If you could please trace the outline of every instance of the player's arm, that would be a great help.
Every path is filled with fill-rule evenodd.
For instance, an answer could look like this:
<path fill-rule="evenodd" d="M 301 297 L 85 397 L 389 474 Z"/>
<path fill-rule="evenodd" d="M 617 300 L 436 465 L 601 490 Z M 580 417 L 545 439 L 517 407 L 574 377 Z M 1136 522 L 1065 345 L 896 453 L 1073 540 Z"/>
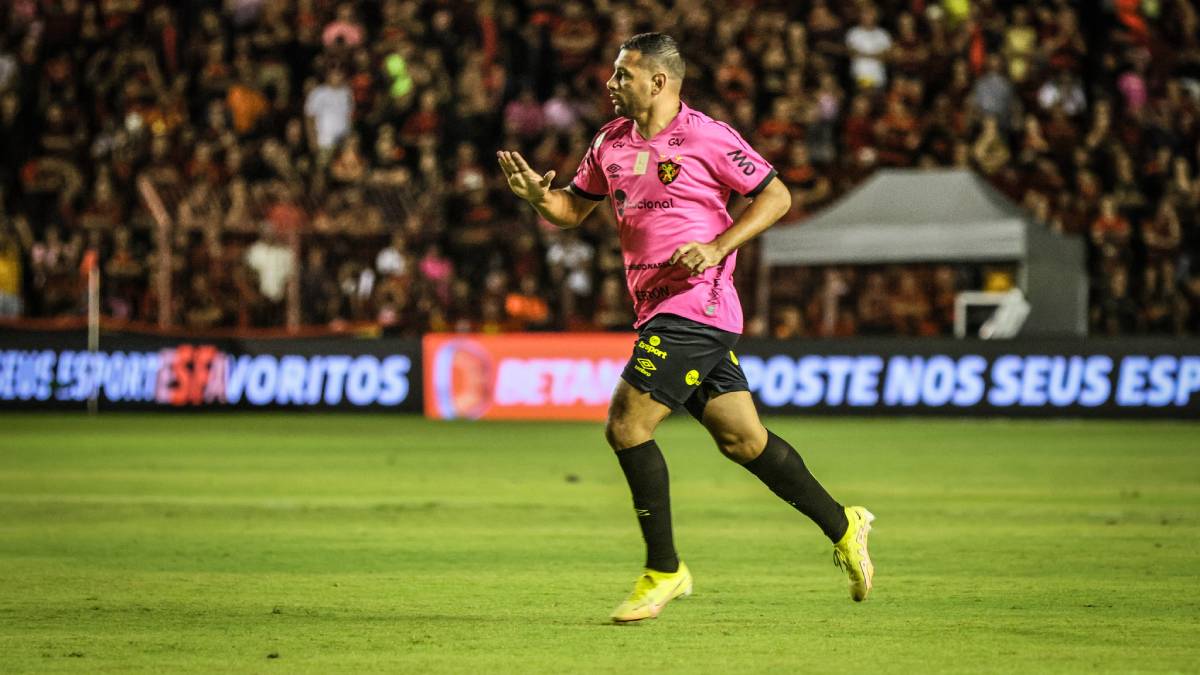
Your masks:
<path fill-rule="evenodd" d="M 694 274 L 701 274 L 708 268 L 716 266 L 728 255 L 770 227 L 790 210 L 792 202 L 791 193 L 778 177 L 774 177 L 752 201 L 750 205 L 726 231 L 710 242 L 691 242 L 678 248 L 670 260 L 671 264 L 679 264 L 689 269 Z"/>
<path fill-rule="evenodd" d="M 577 227 L 591 212 L 599 202 L 578 195 L 569 189 L 552 189 L 550 185 L 556 173 L 552 170 L 540 176 L 530 168 L 522 156 L 518 152 L 500 151 L 497 155 L 499 163 L 506 176 L 510 188 L 514 194 L 528 202 L 545 219 L 555 225 L 564 229 Z"/>

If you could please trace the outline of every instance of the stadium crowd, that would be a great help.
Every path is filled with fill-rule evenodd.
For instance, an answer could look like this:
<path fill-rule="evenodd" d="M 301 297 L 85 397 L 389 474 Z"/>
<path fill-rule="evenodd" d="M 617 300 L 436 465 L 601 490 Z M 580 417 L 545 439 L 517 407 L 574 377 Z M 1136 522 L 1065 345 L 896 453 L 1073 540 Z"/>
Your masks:
<path fill-rule="evenodd" d="M 102 312 L 117 319 L 169 323 L 195 329 L 280 326 L 291 286 L 305 325 L 375 322 L 394 334 L 447 330 L 628 329 L 632 320 L 612 214 L 602 207 L 579 230 L 559 232 L 510 195 L 492 157 L 497 148 L 520 148 L 536 167 L 570 177 L 596 129 L 613 115 L 603 88 L 618 44 L 636 32 L 661 29 L 678 37 L 690 67 L 683 97 L 694 107 L 733 124 L 775 165 L 794 194 L 793 221 L 818 211 L 880 167 L 969 166 L 1055 231 L 1083 235 L 1090 249 L 1092 331 L 1102 334 L 1197 333 L 1200 316 L 1200 22 L 1195 0 L 1072 2 L 1065 0 L 879 0 L 872 2 L 737 0 L 378 0 L 226 0 L 222 3 L 143 0 L 9 0 L 0 14 L 0 317 L 78 316 L 85 306 L 81 269 L 95 261 L 104 273 Z M 747 332 L 781 337 L 871 334 L 948 334 L 957 290 L 1010 285 L 1010 268 L 942 265 L 785 270 L 770 279 L 773 315 L 750 317 Z M 738 282 L 748 309 L 753 308 L 756 247 L 742 251 Z"/>

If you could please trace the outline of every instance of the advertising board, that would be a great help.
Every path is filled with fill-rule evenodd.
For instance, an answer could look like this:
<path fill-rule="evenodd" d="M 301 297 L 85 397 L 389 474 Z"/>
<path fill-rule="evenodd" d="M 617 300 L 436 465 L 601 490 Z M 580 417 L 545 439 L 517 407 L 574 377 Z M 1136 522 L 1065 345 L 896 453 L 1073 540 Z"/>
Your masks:
<path fill-rule="evenodd" d="M 439 419 L 535 419 L 604 420 L 612 391 L 632 350 L 634 335 L 621 333 L 528 333 L 501 335 L 428 335 L 424 338 L 425 370 L 425 410 L 428 417 Z"/>
<path fill-rule="evenodd" d="M 104 409 L 281 408 L 420 410 L 420 348 L 417 340 L 289 339 L 253 340 L 185 340 L 143 335 L 106 336 L 100 349 L 92 353 L 83 348 L 84 337 L 76 333 L 42 332 L 8 332 L 0 340 L 0 408 L 78 408 L 94 395 Z"/>
<path fill-rule="evenodd" d="M 756 401 L 764 413 L 891 414 L 987 415 L 991 416 L 1162 417 L 1194 418 L 1200 416 L 1200 342 L 1179 340 L 1068 340 L 1004 341 L 910 340 L 779 341 L 748 340 L 738 345 L 739 358 Z"/>

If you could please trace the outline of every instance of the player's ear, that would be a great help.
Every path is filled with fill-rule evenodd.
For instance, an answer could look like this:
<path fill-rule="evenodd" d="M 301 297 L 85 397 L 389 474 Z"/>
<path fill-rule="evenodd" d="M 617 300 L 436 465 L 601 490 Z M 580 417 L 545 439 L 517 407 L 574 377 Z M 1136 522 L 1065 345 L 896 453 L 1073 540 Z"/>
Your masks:
<path fill-rule="evenodd" d="M 663 73 L 656 73 L 651 77 L 652 85 L 652 94 L 658 94 L 666 87 L 667 76 Z"/>

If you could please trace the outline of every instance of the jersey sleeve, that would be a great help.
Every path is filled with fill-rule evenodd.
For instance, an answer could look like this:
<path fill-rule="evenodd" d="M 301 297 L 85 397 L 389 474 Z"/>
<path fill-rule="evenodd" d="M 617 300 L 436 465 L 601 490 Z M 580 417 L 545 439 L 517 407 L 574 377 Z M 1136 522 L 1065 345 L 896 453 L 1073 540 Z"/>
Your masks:
<path fill-rule="evenodd" d="M 604 199 L 608 192 L 607 180 L 602 170 L 597 156 L 600 144 L 604 138 L 602 133 L 593 142 L 582 160 L 572 181 L 569 188 L 575 195 L 594 201 L 600 201 Z"/>
<path fill-rule="evenodd" d="M 757 196 L 777 174 L 776 169 L 752 148 L 744 140 L 734 129 L 721 122 L 715 122 L 709 140 L 710 163 L 714 176 L 719 183 L 744 196 L 750 198 Z"/>

